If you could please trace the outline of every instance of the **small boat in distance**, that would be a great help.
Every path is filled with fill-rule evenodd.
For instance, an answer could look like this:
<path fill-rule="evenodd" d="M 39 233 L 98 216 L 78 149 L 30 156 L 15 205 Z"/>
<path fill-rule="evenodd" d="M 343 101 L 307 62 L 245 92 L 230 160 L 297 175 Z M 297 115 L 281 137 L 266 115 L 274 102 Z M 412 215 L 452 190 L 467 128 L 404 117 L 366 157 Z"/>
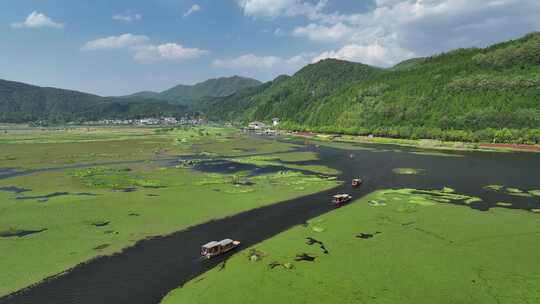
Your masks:
<path fill-rule="evenodd" d="M 352 200 L 352 196 L 348 194 L 338 194 L 333 196 L 332 202 L 336 207 L 340 207 L 344 205 Z"/>
<path fill-rule="evenodd" d="M 352 180 L 351 184 L 353 188 L 356 188 L 360 187 L 363 182 L 363 180 L 359 178 L 356 178 Z"/>
<path fill-rule="evenodd" d="M 220 241 L 212 241 L 206 244 L 201 247 L 201 256 L 209 259 L 216 256 L 223 254 L 236 248 L 242 243 L 242 242 L 230 239 L 225 239 Z"/>

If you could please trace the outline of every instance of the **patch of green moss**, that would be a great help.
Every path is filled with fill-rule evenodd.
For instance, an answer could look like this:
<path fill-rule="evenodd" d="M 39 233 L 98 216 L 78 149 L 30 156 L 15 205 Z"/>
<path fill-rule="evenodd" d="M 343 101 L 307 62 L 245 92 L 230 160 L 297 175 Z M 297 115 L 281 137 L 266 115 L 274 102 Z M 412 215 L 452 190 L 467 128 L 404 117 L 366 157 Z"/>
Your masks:
<path fill-rule="evenodd" d="M 424 169 L 412 168 L 396 168 L 392 170 L 395 174 L 402 175 L 420 175 L 425 173 L 425 171 Z"/>
<path fill-rule="evenodd" d="M 532 190 L 528 191 L 517 188 L 510 187 L 506 187 L 501 185 L 489 185 L 484 187 L 484 189 L 498 192 L 507 194 L 508 195 L 523 197 L 527 197 L 540 196 L 540 190 Z"/>
<path fill-rule="evenodd" d="M 528 191 L 528 193 L 534 196 L 540 197 L 540 190 L 532 190 Z"/>

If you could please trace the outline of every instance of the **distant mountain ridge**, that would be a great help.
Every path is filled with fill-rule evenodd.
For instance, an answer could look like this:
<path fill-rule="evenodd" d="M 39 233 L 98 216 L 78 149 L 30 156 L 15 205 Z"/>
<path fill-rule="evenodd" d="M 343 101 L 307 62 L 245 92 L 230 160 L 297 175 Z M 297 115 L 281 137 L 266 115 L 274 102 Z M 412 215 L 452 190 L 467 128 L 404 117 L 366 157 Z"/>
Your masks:
<path fill-rule="evenodd" d="M 189 105 L 203 98 L 212 97 L 222 97 L 231 95 L 243 89 L 258 86 L 262 84 L 260 81 L 250 78 L 235 76 L 230 77 L 224 77 L 206 80 L 206 81 L 192 85 L 178 85 L 170 89 L 160 92 L 145 91 L 136 93 L 125 97 L 137 97 L 148 98 L 166 101 L 176 104 Z"/>
<path fill-rule="evenodd" d="M 114 118 L 139 118 L 153 116 L 181 116 L 189 111 L 185 106 L 173 105 L 165 102 L 137 97 L 131 98 L 125 98 L 103 97 L 91 94 L 70 90 L 36 86 L 23 83 L 4 80 L 0 80 L 0 122 L 10 122 L 15 123 L 35 121 L 44 121 L 60 123 L 65 122 L 96 120 Z"/>

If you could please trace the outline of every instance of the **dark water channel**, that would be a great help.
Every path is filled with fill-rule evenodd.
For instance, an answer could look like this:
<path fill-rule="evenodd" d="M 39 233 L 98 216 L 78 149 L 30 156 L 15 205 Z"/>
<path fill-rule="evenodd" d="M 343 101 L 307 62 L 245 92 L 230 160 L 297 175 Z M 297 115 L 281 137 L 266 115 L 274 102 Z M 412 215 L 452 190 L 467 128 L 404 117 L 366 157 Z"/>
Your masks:
<path fill-rule="evenodd" d="M 517 197 L 482 189 L 486 185 L 497 184 L 529 190 L 540 189 L 540 154 L 526 153 L 456 153 L 465 157 L 446 157 L 414 154 L 409 151 L 397 152 L 388 150 L 390 146 L 383 146 L 383 152 L 377 151 L 339 149 L 313 145 L 307 145 L 301 150 L 318 152 L 322 160 L 315 162 L 304 162 L 321 164 L 341 171 L 340 179 L 346 181 L 345 185 L 329 190 L 249 211 L 195 226 L 166 236 L 144 240 L 114 256 L 101 257 L 76 267 L 64 275 L 49 279 L 30 288 L 0 299 L 0 303 L 49 303 L 53 304 L 76 303 L 154 304 L 159 302 L 167 293 L 224 261 L 227 256 L 205 261 L 199 259 L 199 246 L 209 241 L 227 237 L 242 240 L 244 248 L 258 243 L 305 221 L 334 209 L 329 203 L 329 197 L 338 192 L 347 192 L 357 198 L 378 189 L 395 188 L 440 189 L 444 187 L 452 187 L 459 193 L 481 197 L 484 201 L 471 207 L 486 211 L 500 201 L 513 202 L 512 208 L 528 209 L 540 208 L 540 198 Z M 396 175 L 391 171 L 395 168 L 420 168 L 426 170 L 424 175 Z M 351 178 L 361 177 L 365 183 L 357 190 L 353 190 L 349 185 Z M 226 164 L 229 171 L 248 169 L 253 167 L 237 167 Z M 366 146 L 373 149 L 377 146 Z"/>

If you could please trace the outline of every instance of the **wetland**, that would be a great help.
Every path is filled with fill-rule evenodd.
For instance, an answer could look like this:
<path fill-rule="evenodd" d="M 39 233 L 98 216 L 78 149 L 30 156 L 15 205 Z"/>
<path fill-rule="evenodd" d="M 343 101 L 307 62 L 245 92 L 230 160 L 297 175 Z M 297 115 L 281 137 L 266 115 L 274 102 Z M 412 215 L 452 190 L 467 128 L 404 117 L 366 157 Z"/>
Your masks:
<path fill-rule="evenodd" d="M 270 301 L 310 299 L 317 303 L 388 302 L 405 296 L 405 303 L 424 303 L 474 300 L 480 304 L 512 298 L 511 303 L 531 303 L 540 298 L 532 287 L 540 282 L 540 272 L 531 267 L 539 253 L 540 171 L 539 154 L 424 150 L 387 145 L 309 141 L 292 138 L 262 138 L 223 128 L 203 127 L 159 132 L 149 129 L 96 128 L 70 130 L 67 136 L 56 132 L 12 134 L 0 140 L 0 229 L 0 249 L 3 253 L 0 268 L 10 270 L 0 275 L 0 303 L 207 303 L 218 300 L 224 303 L 249 303 L 256 298 Z M 207 262 L 198 259 L 199 245 L 224 236 L 242 240 L 244 249 Z M 350 193 L 356 201 L 336 211 L 328 202 L 335 193 Z M 352 189 L 349 182 L 359 176 L 365 181 L 360 189 Z M 445 285 L 433 278 L 442 274 L 448 279 Z M 505 280 L 513 280 L 512 290 L 502 287 Z M 269 281 L 268 287 L 254 288 L 260 281 Z M 268 295 L 276 290 L 281 290 L 278 298 Z M 119 291 L 125 288 L 131 289 L 130 295 Z M 213 268 L 226 261 L 226 267 Z M 423 294 L 418 289 L 430 286 Z"/>

